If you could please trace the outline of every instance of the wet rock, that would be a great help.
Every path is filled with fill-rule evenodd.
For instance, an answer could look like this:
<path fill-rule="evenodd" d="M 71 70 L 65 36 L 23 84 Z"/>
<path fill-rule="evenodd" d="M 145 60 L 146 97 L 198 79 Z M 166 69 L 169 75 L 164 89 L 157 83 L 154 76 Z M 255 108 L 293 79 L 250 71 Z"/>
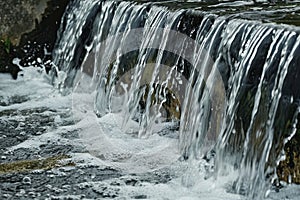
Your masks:
<path fill-rule="evenodd" d="M 22 183 L 25 185 L 31 185 L 31 181 L 30 177 L 26 176 L 22 179 Z"/>
<path fill-rule="evenodd" d="M 107 187 L 107 186 L 104 185 L 96 188 L 93 188 L 93 191 L 97 193 L 103 198 L 115 198 L 119 195 L 118 194 L 119 189 L 115 189 Z"/>
<path fill-rule="evenodd" d="M 22 103 L 27 101 L 30 99 L 26 96 L 15 95 L 13 96 L 9 97 L 11 98 L 6 98 L 6 99 L 2 97 L 0 97 L 0 106 L 9 106 L 9 105 Z"/>
<path fill-rule="evenodd" d="M 279 179 L 284 181 L 287 183 L 293 183 L 300 184 L 300 133 L 298 130 L 295 135 L 285 146 L 285 152 L 286 158 L 282 161 L 280 163 L 277 170 L 278 175 Z"/>
<path fill-rule="evenodd" d="M 127 185 L 136 186 L 136 183 L 137 185 L 139 181 L 137 179 L 131 178 L 133 179 L 128 179 L 124 180 L 125 184 Z"/>
<path fill-rule="evenodd" d="M 39 153 L 42 156 L 53 156 L 65 154 L 70 153 L 74 148 L 73 146 L 69 145 L 50 144 L 43 144 L 45 145 L 41 145 L 40 148 L 41 149 Z"/>
<path fill-rule="evenodd" d="M 65 110 L 59 111 L 43 107 L 37 107 L 39 108 L 19 110 L 9 109 L 0 111 L 0 147 L 3 148 L 13 146 L 22 142 L 29 138 L 31 136 L 35 136 L 44 134 L 47 131 L 55 128 L 59 125 L 66 125 L 74 123 L 72 119 L 68 119 L 71 115 L 70 111 Z M 54 120 L 59 116 L 62 122 L 59 124 Z M 66 148 L 65 152 L 69 150 L 69 148 Z"/>
<path fill-rule="evenodd" d="M 40 64 L 45 62 L 51 59 L 51 54 L 56 38 L 62 15 L 69 0 L 63 0 L 59 1 L 53 0 L 43 0 L 39 1 L 31 0 L 25 0 L 21 1 L 15 0 L 0 1 L 0 11 L 1 15 L 0 20 L 0 72 L 11 73 L 14 78 L 17 78 L 17 75 L 20 70 L 18 66 L 12 64 L 13 58 L 17 57 L 22 58 L 22 65 L 26 66 L 31 64 L 37 60 L 41 61 Z"/>
<path fill-rule="evenodd" d="M 28 197 L 33 195 L 39 196 L 42 200 L 51 196 L 59 198 L 59 196 L 67 196 L 71 194 L 80 197 L 83 193 L 85 198 L 89 198 L 93 199 L 103 197 L 111 198 L 117 196 L 118 190 L 113 188 L 105 187 L 100 186 L 95 188 L 87 181 L 84 175 L 77 174 L 80 169 L 85 174 L 95 174 L 95 182 L 100 181 L 106 180 L 112 178 L 117 178 L 121 176 L 121 173 L 117 170 L 109 168 L 102 168 L 90 166 L 91 167 L 75 167 L 68 169 L 62 168 L 47 170 L 40 171 L 40 173 L 35 173 L 31 172 L 12 174 L 0 174 L 0 180 L 2 184 L 0 186 L 0 192 L 3 194 L 7 194 L 17 199 L 18 194 L 20 194 L 20 190 L 24 190 Z M 22 183 L 25 177 L 30 177 L 31 181 L 30 188 Z"/>
<path fill-rule="evenodd" d="M 5 156 L 1 156 L 1 160 L 6 160 L 8 158 Z"/>
<path fill-rule="evenodd" d="M 138 195 L 133 198 L 135 199 L 147 199 L 147 195 Z"/>
<path fill-rule="evenodd" d="M 69 139 L 73 138 L 71 139 L 78 138 L 79 138 L 79 132 L 77 131 L 69 131 L 61 133 L 61 136 L 64 138 Z"/>
<path fill-rule="evenodd" d="M 21 35 L 26 32 L 32 31 L 35 27 L 36 20 L 39 24 L 42 18 L 42 14 L 44 13 L 47 6 L 47 2 L 50 0 L 41 0 L 37 2 L 33 0 L 26 0 L 22 1 L 12 0 L 0 1 L 1 14 L 0 23 L 0 36 L 9 36 L 13 44 L 16 45 L 19 43 Z"/>

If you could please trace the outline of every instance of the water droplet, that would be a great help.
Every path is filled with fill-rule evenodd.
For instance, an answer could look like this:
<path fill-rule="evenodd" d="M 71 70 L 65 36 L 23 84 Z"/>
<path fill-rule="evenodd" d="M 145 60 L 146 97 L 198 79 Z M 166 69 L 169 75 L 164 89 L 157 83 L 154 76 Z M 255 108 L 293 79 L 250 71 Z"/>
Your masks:
<path fill-rule="evenodd" d="M 42 132 L 38 131 L 38 133 L 37 131 L 35 135 L 42 135 Z"/>
<path fill-rule="evenodd" d="M 25 131 L 21 131 L 19 134 L 19 135 L 24 136 L 26 135 L 26 132 Z"/>
<path fill-rule="evenodd" d="M 3 197 L 8 199 L 9 198 L 12 196 L 9 194 L 3 194 Z"/>
<path fill-rule="evenodd" d="M 48 174 L 48 177 L 53 178 L 56 176 L 54 174 L 50 174 L 49 176 Z"/>
<path fill-rule="evenodd" d="M 32 198 L 35 198 L 36 197 L 36 193 L 32 191 L 27 194 Z"/>
<path fill-rule="evenodd" d="M 37 61 L 38 63 L 42 63 L 41 57 L 40 59 L 38 56 Z"/>
<path fill-rule="evenodd" d="M 22 190 L 21 188 L 20 193 L 22 195 L 26 194 L 26 192 L 23 188 Z"/>
<path fill-rule="evenodd" d="M 8 158 L 5 156 L 1 156 L 1 160 L 6 160 Z"/>
<path fill-rule="evenodd" d="M 267 190 L 265 196 L 265 198 L 269 197 L 269 196 L 271 192 L 271 190 Z"/>
<path fill-rule="evenodd" d="M 27 176 L 25 176 L 22 181 L 23 184 L 26 185 L 31 185 L 31 178 Z"/>
<path fill-rule="evenodd" d="M 17 125 L 19 126 L 15 129 L 18 130 L 19 130 L 25 127 L 26 124 L 23 122 L 21 122 Z"/>
<path fill-rule="evenodd" d="M 60 116 L 58 114 L 56 117 L 55 115 L 54 122 L 57 123 L 62 123 L 62 120 Z"/>

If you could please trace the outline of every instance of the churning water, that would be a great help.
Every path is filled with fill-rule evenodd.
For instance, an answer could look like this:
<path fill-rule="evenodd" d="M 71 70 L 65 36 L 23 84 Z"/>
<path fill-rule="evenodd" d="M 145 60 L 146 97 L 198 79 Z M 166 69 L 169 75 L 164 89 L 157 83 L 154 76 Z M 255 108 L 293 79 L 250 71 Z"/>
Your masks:
<path fill-rule="evenodd" d="M 177 197 L 175 190 L 180 189 L 180 198 L 240 199 L 241 195 L 251 199 L 261 199 L 270 193 L 271 186 L 277 180 L 276 167 L 281 158 L 284 144 L 295 134 L 299 107 L 299 90 L 292 88 L 298 84 L 296 67 L 300 60 L 300 41 L 299 30 L 295 27 L 274 25 L 205 13 L 196 10 L 172 9 L 147 3 L 107 1 L 78 1 L 74 0 L 69 6 L 63 18 L 58 41 L 54 52 L 53 83 L 64 93 L 73 97 L 72 106 L 75 118 L 82 130 L 80 135 L 90 153 L 104 161 L 129 173 L 144 173 L 165 168 L 177 173 L 176 178 L 180 177 L 181 188 L 172 181 L 169 185 L 145 187 L 155 200 L 158 196 Z"/>

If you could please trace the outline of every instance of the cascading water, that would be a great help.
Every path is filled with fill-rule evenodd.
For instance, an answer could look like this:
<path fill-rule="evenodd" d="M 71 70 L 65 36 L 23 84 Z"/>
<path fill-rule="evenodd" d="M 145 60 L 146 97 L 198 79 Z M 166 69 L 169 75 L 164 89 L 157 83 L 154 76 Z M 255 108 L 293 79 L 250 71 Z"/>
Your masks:
<path fill-rule="evenodd" d="M 275 130 L 275 124 L 280 120 L 278 116 L 278 110 L 279 102 L 281 98 L 283 85 L 286 78 L 288 67 L 297 63 L 296 56 L 299 49 L 299 35 L 292 31 L 253 24 L 228 23 L 236 27 L 232 30 L 245 29 L 239 54 L 240 57 L 231 64 L 232 75 L 228 81 L 230 98 L 226 113 L 226 119 L 218 146 L 217 156 L 222 156 L 227 151 L 225 146 L 232 140 L 243 140 L 241 141 L 233 141 L 235 145 L 240 145 L 241 158 L 235 159 L 236 164 L 241 162 L 240 171 L 240 176 L 236 185 L 236 190 L 240 191 L 246 183 L 246 192 L 250 192 L 251 196 L 255 197 L 259 191 L 264 190 L 263 186 L 265 181 L 266 173 L 271 173 L 276 164 L 277 158 L 276 152 L 279 145 L 282 149 L 279 138 L 284 137 L 282 130 Z M 237 133 L 234 127 L 237 126 L 235 118 L 239 114 L 237 110 L 241 109 L 242 104 L 248 102 L 251 110 L 248 116 L 249 120 L 241 119 L 242 133 Z M 224 40 L 227 47 L 231 48 L 234 41 L 233 38 L 237 36 L 238 32 L 234 32 L 226 35 Z M 291 120 L 295 121 L 298 114 L 298 109 L 295 109 Z M 250 102 L 244 101 L 245 96 L 253 98 Z M 259 195 L 258 198 L 263 198 Z M 258 70 L 261 72 L 254 72 Z M 242 134 L 238 136 L 234 135 Z"/>
<path fill-rule="evenodd" d="M 73 1 L 69 6 L 64 16 L 59 38 L 54 55 L 54 62 L 61 72 L 66 72 L 67 76 L 60 81 L 61 90 L 70 87 L 81 88 L 80 93 L 93 93 L 94 111 L 100 118 L 109 113 L 121 113 L 124 133 L 129 132 L 131 119 L 139 124 L 135 134 L 141 138 L 145 138 L 162 131 L 162 127 L 178 130 L 179 147 L 183 160 L 203 158 L 214 161 L 214 178 L 225 175 L 231 170 L 240 172 L 232 184 L 232 191 L 245 194 L 250 198 L 261 199 L 276 177 L 276 169 L 284 144 L 293 136 L 297 124 L 299 92 L 292 87 L 299 82 L 296 78 L 299 72 L 296 68 L 300 60 L 300 39 L 299 32 L 292 28 L 207 14 L 192 10 L 179 10 L 171 11 L 166 7 L 128 2 L 102 1 Z"/>

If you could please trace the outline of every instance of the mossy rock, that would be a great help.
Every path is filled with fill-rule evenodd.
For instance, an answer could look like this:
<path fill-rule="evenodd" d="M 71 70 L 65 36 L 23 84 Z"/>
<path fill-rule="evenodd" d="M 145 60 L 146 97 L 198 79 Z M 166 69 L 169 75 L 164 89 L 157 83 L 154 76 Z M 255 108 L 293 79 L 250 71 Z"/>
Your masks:
<path fill-rule="evenodd" d="M 292 182 L 293 183 L 300 184 L 300 131 L 297 131 L 293 138 L 285 145 L 285 153 L 286 157 L 285 160 L 281 161 L 278 167 L 277 172 L 279 179 L 284 181 L 288 183 Z"/>
<path fill-rule="evenodd" d="M 55 0 L 42 0 L 38 1 L 34 0 L 7 0 L 0 2 L 0 11 L 1 15 L 0 22 L 0 73 L 8 73 L 12 74 L 13 78 L 17 78 L 17 75 L 20 70 L 19 67 L 12 63 L 13 58 L 22 58 L 21 62 L 22 66 L 26 66 L 31 65 L 31 63 L 39 58 L 44 62 L 52 59 L 50 55 L 46 54 L 45 49 L 50 53 L 53 49 L 57 35 L 57 31 L 59 27 L 62 16 L 69 0 L 63 0 L 59 1 Z"/>
<path fill-rule="evenodd" d="M 0 20 L 0 35 L 8 35 L 12 38 L 12 42 L 16 45 L 19 43 L 22 33 L 29 32 L 35 28 L 35 20 L 40 21 L 45 9 L 46 9 L 48 0 L 39 0 L 41 1 L 27 0 L 20 1 L 16 0 L 7 0 L 5 1 L 1 1 L 0 5 L 2 12 Z"/>
<path fill-rule="evenodd" d="M 11 162 L 12 163 L 6 163 L 0 164 L 0 174 L 15 173 L 28 172 L 36 170 L 45 169 L 43 170 L 66 166 L 75 166 L 75 164 L 71 162 L 62 162 L 62 160 L 70 158 L 70 156 L 66 155 L 60 155 L 58 156 L 50 157 L 45 159 L 27 160 Z"/>

